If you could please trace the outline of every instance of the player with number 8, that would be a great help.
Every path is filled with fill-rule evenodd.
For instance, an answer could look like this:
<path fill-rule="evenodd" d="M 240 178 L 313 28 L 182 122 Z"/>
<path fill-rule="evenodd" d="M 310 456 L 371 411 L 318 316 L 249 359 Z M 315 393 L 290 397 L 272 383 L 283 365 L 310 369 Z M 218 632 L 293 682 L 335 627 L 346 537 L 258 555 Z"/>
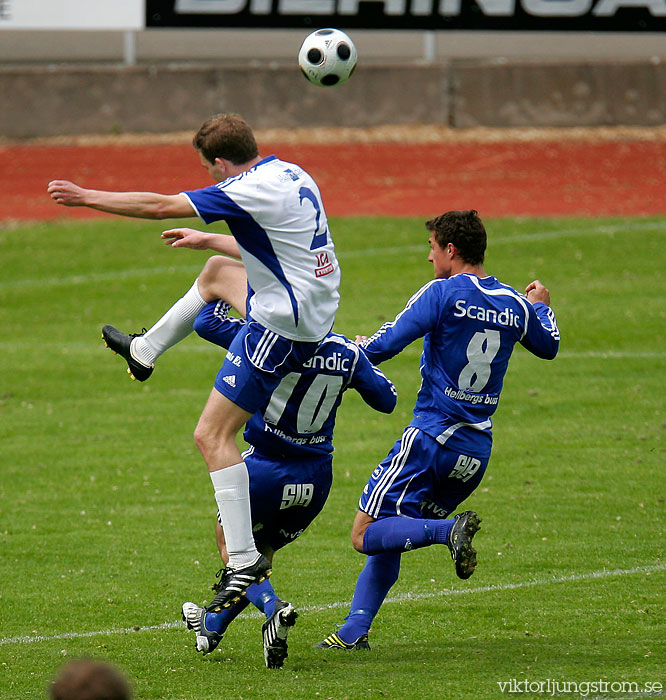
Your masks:
<path fill-rule="evenodd" d="M 383 363 L 419 338 L 424 338 L 420 367 L 422 379 L 412 420 L 386 457 L 372 473 L 361 496 L 351 535 L 356 550 L 367 555 L 365 566 L 358 579 L 345 625 L 318 644 L 320 648 L 369 649 L 368 630 L 382 603 L 399 574 L 402 552 L 436 544 L 447 546 L 460 579 L 470 578 L 476 567 L 476 552 L 471 542 L 481 522 L 474 510 L 448 517 L 477 488 L 485 472 L 492 448 L 492 415 L 496 410 L 511 353 L 517 342 L 539 358 L 554 359 L 559 347 L 559 334 L 547 289 L 537 280 L 529 284 L 524 295 L 485 272 L 483 265 L 487 239 L 484 225 L 475 211 L 450 211 L 426 223 L 431 250 L 428 259 L 433 265 L 434 278 L 411 297 L 404 310 L 370 337 L 356 337 L 373 364 Z"/>

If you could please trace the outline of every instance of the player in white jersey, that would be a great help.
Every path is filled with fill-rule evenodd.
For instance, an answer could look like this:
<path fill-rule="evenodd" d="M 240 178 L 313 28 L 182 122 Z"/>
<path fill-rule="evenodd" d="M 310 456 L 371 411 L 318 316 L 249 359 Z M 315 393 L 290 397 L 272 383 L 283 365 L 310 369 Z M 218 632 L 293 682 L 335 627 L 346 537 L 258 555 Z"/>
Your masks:
<path fill-rule="evenodd" d="M 271 156 L 256 163 L 251 169 L 208 188 L 185 193 L 198 215 L 207 223 L 223 219 L 227 221 L 239 246 L 249 283 L 254 291 L 249 311 L 252 318 L 279 335 L 296 341 L 317 342 L 331 329 L 339 299 L 338 288 L 340 274 L 319 191 L 313 179 L 297 165 L 286 163 Z"/>
<path fill-rule="evenodd" d="M 377 364 L 393 356 L 419 337 L 424 339 L 420 367 L 422 380 L 411 422 L 387 456 L 372 473 L 361 496 L 352 531 L 353 547 L 368 556 L 358 579 L 346 623 L 316 646 L 323 648 L 368 649 L 368 630 L 386 595 L 398 577 L 402 552 L 436 544 L 448 546 L 459 578 L 470 578 L 476 567 L 476 553 L 471 543 L 481 520 L 472 510 L 447 518 L 475 489 L 486 470 L 492 447 L 492 415 L 497 408 L 509 358 L 517 342 L 542 359 L 554 359 L 560 340 L 548 290 L 537 280 L 527 286 L 525 296 L 486 273 L 483 267 L 487 233 L 476 211 L 448 212 L 427 223 L 435 279 L 420 289 L 394 321 L 384 324 L 371 338 L 358 337 L 370 360 Z"/>
<path fill-rule="evenodd" d="M 223 114 L 212 117 L 202 125 L 192 141 L 202 164 L 218 185 L 172 195 L 144 192 L 111 192 L 85 189 L 68 181 L 54 180 L 48 184 L 48 192 L 55 202 L 67 206 L 85 206 L 115 214 L 154 219 L 200 217 L 207 223 L 224 219 L 234 237 L 221 236 L 218 251 L 242 257 L 254 295 L 249 321 L 234 341 L 195 430 L 195 440 L 208 466 L 222 520 L 229 559 L 219 598 L 227 606 L 237 602 L 250 584 L 262 581 L 271 574 L 270 562 L 257 551 L 252 534 L 247 470 L 236 444 L 236 434 L 284 378 L 314 355 L 320 341 L 331 330 L 338 304 L 340 272 L 319 191 L 312 178 L 299 166 L 281 161 L 273 156 L 261 158 L 251 128 L 237 115 Z M 205 304 L 195 285 L 182 300 L 186 316 L 198 312 Z M 153 363 L 142 361 L 147 371 Z"/>

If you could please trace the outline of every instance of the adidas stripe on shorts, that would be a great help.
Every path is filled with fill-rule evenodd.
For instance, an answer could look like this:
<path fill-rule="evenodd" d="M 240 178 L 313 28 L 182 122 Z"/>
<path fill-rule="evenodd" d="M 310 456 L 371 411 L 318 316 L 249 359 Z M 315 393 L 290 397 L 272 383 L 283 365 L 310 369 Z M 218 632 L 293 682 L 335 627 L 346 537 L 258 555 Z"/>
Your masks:
<path fill-rule="evenodd" d="M 232 402 L 248 412 L 253 413 L 265 407 L 272 393 L 287 373 L 300 371 L 304 363 L 314 355 L 320 343 L 293 341 L 271 331 L 252 319 L 239 331 L 229 347 L 227 355 L 215 381 L 215 388 Z"/>

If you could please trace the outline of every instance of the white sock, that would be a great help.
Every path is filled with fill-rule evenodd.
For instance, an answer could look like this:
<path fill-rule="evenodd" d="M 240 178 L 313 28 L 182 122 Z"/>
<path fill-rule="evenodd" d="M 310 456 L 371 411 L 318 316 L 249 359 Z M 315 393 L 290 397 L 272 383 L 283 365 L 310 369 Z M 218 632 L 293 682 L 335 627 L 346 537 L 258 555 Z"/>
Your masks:
<path fill-rule="evenodd" d="M 249 478 L 247 468 L 243 461 L 237 464 L 209 473 L 215 490 L 215 497 L 221 518 L 229 560 L 229 565 L 233 567 L 241 567 L 254 562 L 259 555 L 253 538 L 249 492 Z"/>
<path fill-rule="evenodd" d="M 193 323 L 201 309 L 205 306 L 206 301 L 200 296 L 197 279 L 188 292 L 171 307 L 162 318 L 143 335 L 133 339 L 130 347 L 132 355 L 135 359 L 148 366 L 152 366 L 157 358 L 171 347 L 182 340 L 193 331 Z"/>

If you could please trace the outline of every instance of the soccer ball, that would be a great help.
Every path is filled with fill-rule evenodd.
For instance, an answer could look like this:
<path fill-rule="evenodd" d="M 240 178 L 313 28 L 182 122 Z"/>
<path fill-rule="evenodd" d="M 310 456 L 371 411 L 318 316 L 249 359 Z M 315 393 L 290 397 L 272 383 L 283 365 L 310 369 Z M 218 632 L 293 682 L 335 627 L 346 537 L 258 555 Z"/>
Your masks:
<path fill-rule="evenodd" d="M 357 63 L 357 51 L 355 45 L 345 33 L 337 29 L 327 28 L 317 30 L 306 37 L 300 49 L 298 59 L 300 68 L 307 79 L 313 84 L 323 87 L 331 87 L 343 83 L 352 75 Z"/>

